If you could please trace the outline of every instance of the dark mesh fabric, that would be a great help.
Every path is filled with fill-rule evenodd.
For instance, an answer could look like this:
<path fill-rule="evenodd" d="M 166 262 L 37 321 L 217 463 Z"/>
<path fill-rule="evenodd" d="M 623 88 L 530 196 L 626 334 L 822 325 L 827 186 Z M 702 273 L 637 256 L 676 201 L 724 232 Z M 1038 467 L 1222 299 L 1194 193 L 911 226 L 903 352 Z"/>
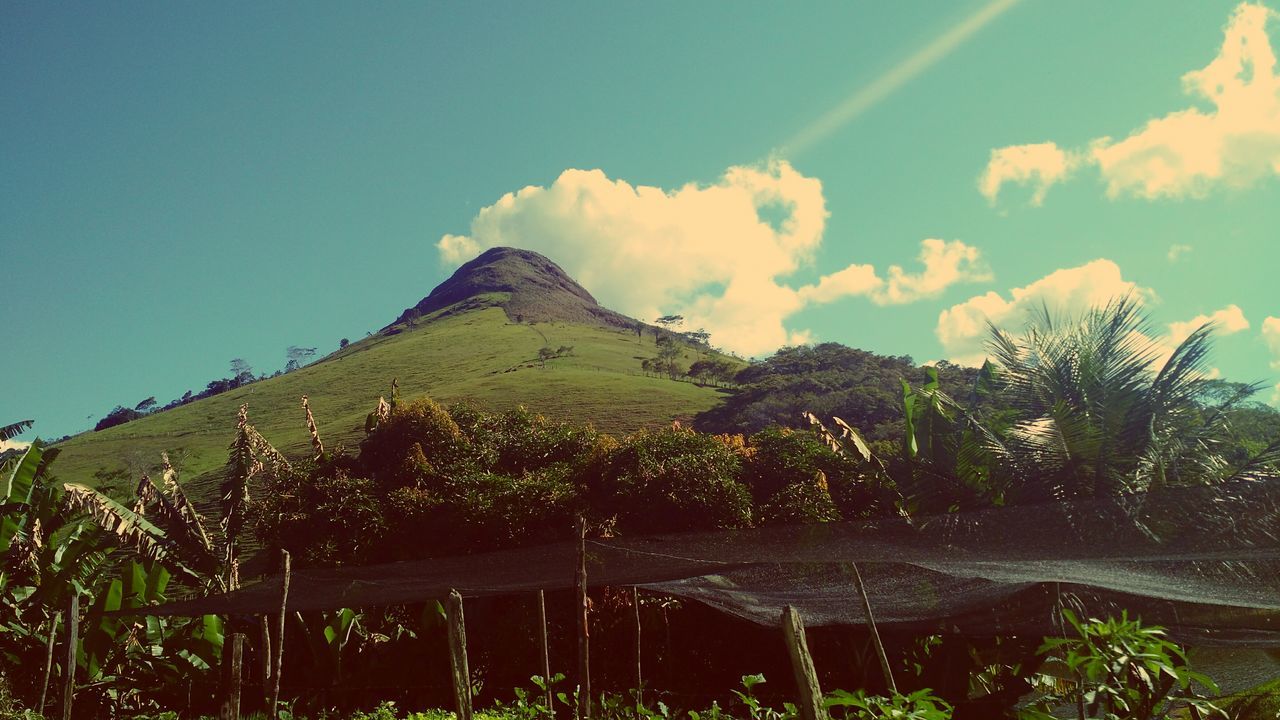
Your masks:
<path fill-rule="evenodd" d="M 1002 508 L 919 518 L 767 527 L 754 529 L 589 540 L 588 547 L 590 585 L 639 586 L 696 600 L 759 623 L 775 624 L 783 605 L 797 606 L 810 626 L 865 623 L 849 564 L 860 567 L 877 620 L 887 631 L 948 632 L 976 635 L 1053 634 L 1059 606 L 1068 606 L 1087 616 L 1118 615 L 1121 610 L 1169 628 L 1176 639 L 1204 645 L 1280 645 L 1280 483 L 1250 481 L 1207 487 L 1167 489 L 1136 497 Z M 405 604 L 443 597 L 453 587 L 469 597 L 571 587 L 577 551 L 571 542 L 543 546 L 365 567 L 301 571 L 293 573 L 288 608 L 302 610 Z M 257 614 L 279 611 L 280 578 L 271 577 L 233 593 L 177 602 L 140 611 L 158 615 Z"/>

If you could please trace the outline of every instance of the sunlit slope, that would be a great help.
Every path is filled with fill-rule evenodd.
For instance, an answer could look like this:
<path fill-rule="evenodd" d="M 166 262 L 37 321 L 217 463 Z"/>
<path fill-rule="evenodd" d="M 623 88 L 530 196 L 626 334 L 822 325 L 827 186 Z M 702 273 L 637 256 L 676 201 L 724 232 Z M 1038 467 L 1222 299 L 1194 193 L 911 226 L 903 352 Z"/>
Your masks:
<path fill-rule="evenodd" d="M 249 403 L 251 421 L 275 445 L 290 456 L 304 456 L 310 450 L 299 399 L 307 394 L 326 446 L 355 445 L 362 436 L 365 418 L 396 377 L 403 399 L 429 395 L 445 403 L 470 397 L 491 408 L 506 409 L 521 404 L 549 416 L 590 423 L 607 432 L 624 433 L 685 418 L 716 405 L 720 397 L 715 389 L 640 375 L 640 359 L 656 354 L 652 332 L 639 339 L 634 331 L 553 322 L 513 323 L 501 307 L 490 306 L 443 314 L 400 334 L 372 336 L 306 368 L 103 431 L 86 433 L 64 442 L 55 470 L 62 480 L 96 484 L 95 472 L 127 469 L 134 475 L 157 464 L 161 450 L 170 452 L 200 500 L 209 501 L 233 435 L 236 413 L 241 403 Z M 572 346 L 572 354 L 540 364 L 539 349 Z M 692 350 L 686 350 L 685 365 L 697 358 Z"/>

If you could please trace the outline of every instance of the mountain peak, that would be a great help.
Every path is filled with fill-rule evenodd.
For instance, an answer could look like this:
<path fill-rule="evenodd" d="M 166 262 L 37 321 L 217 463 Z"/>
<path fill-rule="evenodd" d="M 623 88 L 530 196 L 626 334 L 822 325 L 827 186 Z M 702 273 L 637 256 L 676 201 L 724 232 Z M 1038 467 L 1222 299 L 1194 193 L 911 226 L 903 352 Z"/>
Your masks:
<path fill-rule="evenodd" d="M 447 314 L 483 307 L 500 306 L 510 318 L 518 322 L 542 322 L 555 321 L 631 329 L 636 321 L 600 306 L 591 294 L 550 259 L 536 252 L 510 247 L 496 247 L 487 250 L 458 268 L 452 276 L 433 289 L 430 294 L 414 306 L 405 310 L 388 329 L 410 324 L 421 318 L 443 311 Z"/>

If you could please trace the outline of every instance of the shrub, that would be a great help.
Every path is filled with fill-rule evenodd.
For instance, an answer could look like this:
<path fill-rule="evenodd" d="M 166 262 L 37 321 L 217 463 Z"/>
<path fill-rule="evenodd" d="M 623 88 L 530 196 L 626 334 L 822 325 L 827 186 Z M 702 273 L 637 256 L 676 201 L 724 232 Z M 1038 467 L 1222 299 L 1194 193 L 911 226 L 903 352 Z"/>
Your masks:
<path fill-rule="evenodd" d="M 616 515 L 620 527 L 633 532 L 657 532 L 704 528 L 731 528 L 749 526 L 752 520 L 750 491 L 736 479 L 740 468 L 740 456 L 717 437 L 680 429 L 666 429 L 658 431 L 643 431 L 629 438 L 592 468 L 589 477 L 593 506 L 606 515 Z"/>
<path fill-rule="evenodd" d="M 812 432 L 778 427 L 771 427 L 751 435 L 747 444 L 742 479 L 751 489 L 758 503 L 775 506 L 775 521 L 784 519 L 789 513 L 780 512 L 784 505 L 799 509 L 795 504 L 802 496 L 834 506 L 819 513 L 816 505 L 794 517 L 798 520 L 838 519 L 842 516 L 851 519 L 870 517 L 891 505 L 891 501 L 886 501 L 879 477 L 868 467 L 854 458 L 835 452 Z M 825 501 L 814 493 L 815 479 L 820 473 L 825 481 Z M 791 488 L 787 499 L 773 497 L 785 488 Z M 807 485 L 810 489 L 795 487 Z"/>
<path fill-rule="evenodd" d="M 1071 611 L 1063 609 L 1062 615 L 1076 633 L 1073 637 L 1047 638 L 1039 652 L 1062 664 L 1077 679 L 1074 688 L 1064 693 L 1054 693 L 1022 712 L 1021 720 L 1050 720 L 1053 707 L 1066 702 L 1079 706 L 1079 715 L 1106 720 L 1151 720 L 1171 717 L 1189 707 L 1194 717 L 1227 717 L 1224 713 L 1198 693 L 1201 688 L 1217 694 L 1218 688 L 1208 677 L 1192 671 L 1181 648 L 1166 638 L 1163 628 L 1145 625 L 1123 613 L 1119 619 L 1079 621 Z"/>
<path fill-rule="evenodd" d="M 774 495 L 772 499 L 761 508 L 760 515 L 761 522 L 767 524 L 808 523 L 837 521 L 841 519 L 840 513 L 832 499 L 824 476 L 820 472 L 810 480 L 793 483 Z"/>
<path fill-rule="evenodd" d="M 470 449 L 466 437 L 447 411 L 430 398 L 425 397 L 406 403 L 399 403 L 393 408 L 389 418 L 380 424 L 361 444 L 361 461 L 373 476 L 380 479 L 387 475 L 395 476 L 404 457 L 416 443 L 433 467 L 442 469 L 467 459 Z"/>

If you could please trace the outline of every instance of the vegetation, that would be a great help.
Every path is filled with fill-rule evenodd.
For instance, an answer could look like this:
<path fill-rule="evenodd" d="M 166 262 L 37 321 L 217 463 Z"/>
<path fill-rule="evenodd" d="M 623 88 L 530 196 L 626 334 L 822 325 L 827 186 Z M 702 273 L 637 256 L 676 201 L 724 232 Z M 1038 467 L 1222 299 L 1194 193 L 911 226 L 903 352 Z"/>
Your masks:
<path fill-rule="evenodd" d="M 883 356 L 833 343 L 783 348 L 769 358 L 741 369 L 732 378 L 739 389 L 721 405 L 699 415 L 694 426 L 708 432 L 756 432 L 775 425 L 796 428 L 806 426 L 802 416 L 805 411 L 826 419 L 835 415 L 844 419 L 871 440 L 896 440 L 902 436 L 901 385 L 903 379 L 915 385 L 927 381 L 926 370 L 915 365 L 911 358 Z M 943 362 L 936 366 L 942 386 L 961 397 L 967 396 L 976 377 L 975 371 Z"/>
<path fill-rule="evenodd" d="M 641 432 L 619 440 L 586 426 L 551 420 L 521 408 L 501 413 L 487 412 L 468 402 L 447 409 L 425 397 L 407 402 L 392 399 L 355 456 L 334 455 L 309 465 L 282 466 L 265 474 L 266 486 L 255 512 L 258 539 L 268 548 L 286 548 L 304 564 L 357 564 L 568 538 L 573 516 L 584 513 L 602 530 L 631 534 L 692 529 L 744 527 L 762 523 L 865 517 L 893 510 L 877 478 L 865 465 L 835 452 L 813 433 L 774 428 L 751 437 L 704 435 L 679 426 Z"/>
<path fill-rule="evenodd" d="M 40 443 L 0 456 L 4 493 L 0 500 L 0 650 L 9 669 L 4 693 L 28 708 L 44 709 L 50 679 L 75 670 L 85 713 L 161 713 L 189 703 L 181 677 L 213 678 L 225 630 L 218 618 L 132 620 L 111 611 L 164 600 L 173 584 L 184 592 L 205 593 L 238 587 L 243 547 L 291 550 L 300 565 L 329 567 L 502 547 L 567 537 L 573 516 L 587 516 L 595 533 L 629 534 L 884 517 L 1159 490 L 1165 487 L 1280 478 L 1280 438 L 1265 439 L 1273 419 L 1245 401 L 1254 388 L 1211 382 L 1204 372 L 1210 329 L 1196 331 L 1164 361 L 1140 337 L 1145 322 L 1130 302 L 1121 301 L 1069 323 L 1043 315 L 1018 336 L 993 333 L 994 363 L 966 376 L 964 401 L 943 391 L 953 367 L 928 368 L 900 381 L 893 397 L 899 418 L 874 427 L 902 429 L 898 436 L 869 437 L 840 417 L 798 416 L 809 428 L 768 426 L 747 434 L 708 434 L 671 422 L 620 437 L 579 421 L 550 419 L 522 408 L 400 397 L 398 385 L 369 412 L 347 412 L 337 423 L 312 415 L 313 396 L 290 405 L 297 450 L 282 453 L 239 407 L 232 440 L 218 473 L 206 472 L 205 496 L 218 498 L 215 525 L 190 497 L 161 444 L 156 470 L 137 474 L 131 505 L 80 484 L 58 482 L 49 470 L 60 451 Z M 1014 717 L 1016 701 L 1034 689 L 1036 701 L 1020 717 L 1035 720 L 1073 703 L 1079 716 L 1120 720 L 1220 714 L 1202 695 L 1217 692 L 1209 679 L 1188 669 L 1184 650 L 1129 616 L 1083 622 L 1063 614 L 1073 633 L 1019 653 L 1019 638 L 1007 639 L 1012 652 L 994 661 L 964 637 L 923 638 L 901 694 L 869 695 L 867 688 L 830 694 L 826 704 L 835 717 L 943 720 L 977 705 L 994 717 Z M 288 616 L 292 661 L 322 687 L 400 676 L 443 638 L 439 610 L 432 605 L 365 612 L 350 608 Z M 330 373 L 352 374 L 368 353 L 426 349 L 422 337 L 459 341 L 479 331 L 530 333 L 518 370 L 549 378 L 585 356 L 634 361 L 631 331 L 563 326 L 575 350 L 540 369 L 537 354 L 556 327 L 506 324 L 492 308 L 452 316 L 421 328 L 356 344 L 330 360 L 258 386 L 258 399 Z M 691 720 L 791 720 L 795 708 L 776 709 L 754 694 L 763 677 L 747 676 L 734 702 L 689 711 L 618 696 L 602 696 L 603 717 L 687 717 Z M 85 646 L 72 667 L 41 670 L 73 594 L 89 609 L 78 622 Z M 523 691 L 491 716 L 529 720 L 546 714 L 541 692 Z M 593 612 L 598 624 L 640 609 L 605 590 Z M 855 356 L 823 346 L 817 358 L 803 350 L 786 350 L 777 367 Z M 517 633 L 496 599 L 488 633 Z M 795 382 L 800 375 L 770 370 L 748 384 Z M 13 437 L 31 426 L 27 421 L 0 428 L 0 440 Z M 492 669 L 508 659 L 479 655 L 476 668 Z M 162 419 L 153 416 L 96 435 L 118 433 Z M 395 717 L 395 706 L 385 705 L 362 717 Z M 832 376 L 841 383 L 858 372 L 853 364 Z M 646 380 L 648 389 L 693 385 Z M 571 689 L 555 695 L 566 710 L 573 701 Z M 316 698 L 306 712 L 318 713 L 332 705 Z M 512 349 L 486 344 L 494 361 Z M 194 704 L 210 706 L 212 682 Z M 284 419 L 284 407 L 262 414 Z M 959 684 L 933 683 L 959 674 Z"/>
<path fill-rule="evenodd" d="M 1124 614 L 1119 618 L 1081 622 L 1067 609 L 1062 615 L 1075 632 L 1074 636 L 1047 639 L 1039 652 L 1052 655 L 1074 681 L 1070 691 L 1049 693 L 1022 713 L 1022 720 L 1048 720 L 1054 717 L 1049 711 L 1065 702 L 1078 707 L 1080 716 L 1105 720 L 1149 720 L 1183 716 L 1189 708 L 1195 718 L 1228 717 L 1224 712 L 1201 695 L 1201 690 L 1217 694 L 1218 688 L 1211 679 L 1190 669 L 1182 649 L 1166 639 L 1162 628 L 1145 626 Z"/>
<path fill-rule="evenodd" d="M 370 398 L 376 398 L 391 377 L 397 377 L 407 399 L 430 394 L 443 403 L 469 398 L 501 410 L 527 405 L 555 417 L 592 424 L 604 432 L 622 433 L 670 424 L 673 419 L 688 418 L 717 404 L 720 394 L 713 388 L 641 376 L 634 356 L 653 344 L 647 335 L 640 345 L 629 331 L 562 323 L 516 324 L 498 307 L 489 307 L 427 321 L 407 332 L 369 337 L 295 372 L 256 382 L 100 432 L 76 436 L 61 444 L 60 474 L 85 484 L 96 485 L 95 473 L 146 468 L 156 473 L 159 454 L 167 450 L 189 483 L 191 496 L 202 508 L 213 503 L 224 460 L 227 427 L 234 422 L 239 405 L 252 401 L 256 426 L 289 456 L 306 454 L 310 438 L 298 421 L 297 398 L 307 394 L 316 410 L 320 431 L 333 446 L 354 446 L 361 440 Z M 539 351 L 545 347 L 572 347 L 572 353 L 541 365 Z"/>
<path fill-rule="evenodd" d="M 72 595 L 84 597 L 87 610 L 79 621 L 82 643 L 75 667 L 82 689 L 76 700 L 87 713 L 105 715 L 114 709 L 176 706 L 188 689 L 182 679 L 207 672 L 216 664 L 222 641 L 221 622 L 215 617 L 175 621 L 156 618 L 132 622 L 108 614 L 119 609 L 163 602 L 173 572 L 181 573 L 192 587 L 199 587 L 205 577 L 201 568 L 188 564 L 179 545 L 144 517 L 144 502 L 132 511 L 84 486 L 59 483 L 49 472 L 58 451 L 35 441 L 23 453 L 5 459 L 0 475 L 5 478 L 4 512 L 0 520 L 0 552 L 6 561 L 0 577 L 0 654 L 6 667 L 24 671 L 5 678 L 4 695 L 22 697 L 28 706 L 42 707 L 50 695 L 50 677 L 64 677 L 68 670 L 50 655 L 56 633 L 69 621 L 65 611 Z"/>

